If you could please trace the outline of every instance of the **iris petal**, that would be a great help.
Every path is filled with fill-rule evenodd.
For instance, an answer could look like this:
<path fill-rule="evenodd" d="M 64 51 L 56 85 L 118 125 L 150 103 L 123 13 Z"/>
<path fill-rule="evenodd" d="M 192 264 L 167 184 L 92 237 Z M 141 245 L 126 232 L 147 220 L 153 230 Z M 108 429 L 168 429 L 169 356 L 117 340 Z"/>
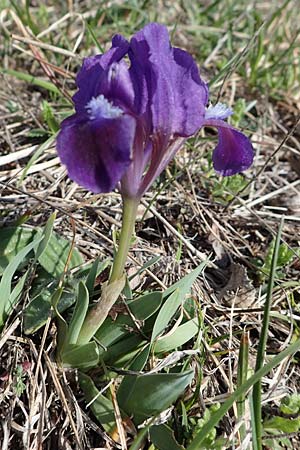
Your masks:
<path fill-rule="evenodd" d="M 137 82 L 140 92 L 147 88 L 150 106 L 153 132 L 159 132 L 167 136 L 175 135 L 182 136 L 190 136 L 202 126 L 204 118 L 204 109 L 208 96 L 208 90 L 206 85 L 200 78 L 198 69 L 194 60 L 186 51 L 171 47 L 167 28 L 156 23 L 150 23 L 134 35 L 130 42 L 129 55 L 132 65 L 135 69 L 133 73 L 133 81 Z"/>
<path fill-rule="evenodd" d="M 128 68 L 125 62 L 119 62 L 126 54 L 130 44 L 120 35 L 115 35 L 112 41 L 112 48 L 102 55 L 96 55 L 88 58 L 84 58 L 82 66 L 76 77 L 76 84 L 79 89 L 73 97 L 76 112 L 83 113 L 87 102 L 93 97 L 103 94 L 108 97 L 112 90 L 115 96 L 118 95 L 118 89 L 114 89 L 119 87 L 121 99 L 129 102 L 128 98 L 132 99 L 133 95 L 133 90 L 128 72 Z"/>
<path fill-rule="evenodd" d="M 87 189 L 95 193 L 108 192 L 112 191 L 120 180 L 131 162 L 132 147 L 135 134 L 135 119 L 127 115 L 123 115 L 117 118 L 110 119 L 98 117 L 94 120 L 82 120 L 81 115 L 74 115 L 62 122 L 62 127 L 57 139 L 57 148 L 61 161 L 66 165 L 70 178 Z"/>
<path fill-rule="evenodd" d="M 212 157 L 215 170 L 223 176 L 230 176 L 243 171 L 249 168 L 253 162 L 254 154 L 252 145 L 249 139 L 242 133 L 238 131 L 227 123 L 216 119 L 207 119 L 204 125 L 207 126 L 217 127 L 219 140 L 218 144 L 213 153 L 213 157 Z"/>

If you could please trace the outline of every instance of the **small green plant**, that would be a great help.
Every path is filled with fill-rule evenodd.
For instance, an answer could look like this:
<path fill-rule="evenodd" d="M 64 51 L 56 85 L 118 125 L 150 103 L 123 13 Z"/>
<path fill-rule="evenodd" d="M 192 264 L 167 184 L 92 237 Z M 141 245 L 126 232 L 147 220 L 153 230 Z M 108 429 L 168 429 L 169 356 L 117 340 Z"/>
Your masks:
<path fill-rule="evenodd" d="M 18 364 L 14 372 L 14 381 L 15 379 L 14 388 L 15 392 L 18 397 L 20 397 L 26 388 L 26 386 L 24 382 L 27 376 L 26 363 L 22 364 L 23 365 Z"/>
<path fill-rule="evenodd" d="M 300 431 L 300 395 L 296 393 L 291 395 L 284 397 L 279 407 L 280 415 L 265 418 L 263 425 L 264 433 L 264 443 L 275 450 L 280 450 L 284 448 L 292 449 L 293 448 L 288 435 L 298 434 Z"/>
<path fill-rule="evenodd" d="M 59 129 L 59 125 L 55 117 L 54 112 L 50 104 L 45 100 L 42 103 L 42 112 L 43 118 L 47 125 L 51 133 L 55 134 Z"/>
<path fill-rule="evenodd" d="M 229 178 L 223 178 L 219 180 L 216 180 L 212 190 L 212 194 L 215 201 L 225 205 L 235 197 L 239 192 L 243 191 L 242 196 L 246 196 L 247 192 L 243 190 L 248 182 L 243 175 L 237 174 Z"/>
<path fill-rule="evenodd" d="M 201 430 L 205 424 L 207 424 L 213 414 L 219 410 L 221 404 L 217 403 L 205 409 L 204 413 L 202 418 L 198 418 L 192 417 L 189 420 L 189 425 L 192 430 L 191 438 L 195 438 L 195 437 Z M 217 431 L 216 427 L 212 427 L 206 436 L 201 445 L 201 450 L 222 450 L 226 442 L 225 438 L 217 436 Z"/>
<path fill-rule="evenodd" d="M 300 394 L 296 393 L 294 393 L 283 398 L 280 405 L 280 412 L 283 414 L 288 415 L 292 415 L 299 414 L 300 412 Z"/>
<path fill-rule="evenodd" d="M 283 270 L 293 259 L 297 254 L 284 243 L 281 243 L 279 247 L 277 263 L 276 262 L 275 276 L 278 280 L 284 278 L 284 274 Z M 260 276 L 262 281 L 269 278 L 272 266 L 272 257 L 274 249 L 275 243 L 275 238 L 271 243 L 268 249 L 265 259 L 264 263 L 261 268 Z"/>

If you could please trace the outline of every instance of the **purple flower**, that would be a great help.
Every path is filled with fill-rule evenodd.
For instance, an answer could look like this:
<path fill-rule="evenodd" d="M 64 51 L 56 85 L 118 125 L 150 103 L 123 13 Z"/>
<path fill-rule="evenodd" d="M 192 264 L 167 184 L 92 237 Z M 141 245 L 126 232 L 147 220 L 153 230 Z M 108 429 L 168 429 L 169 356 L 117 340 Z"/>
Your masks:
<path fill-rule="evenodd" d="M 73 98 L 76 112 L 62 122 L 61 129 L 57 139 L 57 149 L 62 162 L 66 165 L 70 177 L 79 184 L 96 193 L 112 191 L 117 185 L 124 196 L 134 198 L 142 196 L 176 153 L 187 137 L 191 136 L 204 126 L 212 126 L 218 129 L 219 142 L 213 153 L 214 170 L 225 176 L 232 175 L 248 168 L 253 162 L 253 148 L 248 138 L 224 121 L 233 112 L 222 104 L 207 108 L 209 94 L 207 85 L 200 77 L 198 68 L 190 54 L 178 48 L 171 47 L 167 28 L 156 23 L 150 23 L 134 35 L 129 43 L 120 35 L 113 36 L 111 49 L 102 55 L 97 55 L 85 59 L 76 79 L 78 90 Z"/>

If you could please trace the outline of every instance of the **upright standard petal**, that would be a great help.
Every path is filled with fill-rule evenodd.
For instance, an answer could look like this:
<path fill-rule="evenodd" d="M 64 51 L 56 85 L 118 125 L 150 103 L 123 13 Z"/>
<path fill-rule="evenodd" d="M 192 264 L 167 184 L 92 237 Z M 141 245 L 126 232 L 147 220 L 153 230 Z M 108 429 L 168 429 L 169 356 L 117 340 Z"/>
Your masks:
<path fill-rule="evenodd" d="M 200 78 L 198 69 L 192 57 L 185 51 L 172 48 L 170 44 L 168 31 L 165 27 L 156 23 L 151 23 L 134 35 L 130 42 L 129 55 L 132 65 L 136 69 L 133 73 L 133 81 L 138 80 L 139 90 L 142 91 L 142 86 L 147 86 L 151 113 L 151 118 L 153 131 L 166 135 L 190 136 L 202 126 L 204 118 L 204 108 L 207 101 L 208 93 L 206 85 Z"/>
<path fill-rule="evenodd" d="M 79 88 L 83 87 L 86 81 L 86 75 L 92 76 L 93 72 L 90 71 L 95 67 L 100 66 L 104 70 L 108 68 L 113 62 L 117 62 L 121 60 L 125 55 L 128 51 L 129 45 L 128 41 L 121 35 L 115 35 L 112 40 L 112 46 L 106 53 L 84 58 L 82 67 L 80 69 L 76 77 L 76 83 Z"/>
<path fill-rule="evenodd" d="M 227 123 L 217 119 L 207 119 L 204 124 L 206 126 L 217 127 L 219 142 L 213 153 L 213 161 L 214 169 L 223 176 L 230 176 L 243 171 L 249 168 L 253 162 L 254 154 L 252 145 L 249 139 L 242 133 L 238 131 Z"/>
<path fill-rule="evenodd" d="M 120 180 L 131 163 L 131 156 L 135 133 L 136 124 L 135 119 L 128 115 L 124 114 L 118 114 L 117 109 L 108 110 L 105 104 L 102 111 L 99 109 L 94 111 L 95 115 L 92 120 L 82 120 L 81 116 L 75 114 L 63 121 L 61 130 L 57 139 L 57 149 L 62 163 L 66 165 L 70 178 L 87 189 L 95 193 L 102 193 L 112 191 Z M 95 104 L 90 106 L 96 108 Z"/>
<path fill-rule="evenodd" d="M 111 87 L 110 81 L 119 77 L 124 77 L 124 74 L 128 69 L 127 65 L 123 62 L 120 66 L 117 64 L 127 53 L 129 46 L 128 42 L 122 35 L 116 35 L 112 40 L 112 47 L 105 53 L 101 55 L 97 55 L 90 57 L 84 59 L 82 66 L 76 77 L 76 84 L 79 89 L 73 97 L 76 112 L 81 113 L 84 109 L 87 102 L 93 97 L 95 97 L 101 93 L 108 96 L 107 92 Z"/>

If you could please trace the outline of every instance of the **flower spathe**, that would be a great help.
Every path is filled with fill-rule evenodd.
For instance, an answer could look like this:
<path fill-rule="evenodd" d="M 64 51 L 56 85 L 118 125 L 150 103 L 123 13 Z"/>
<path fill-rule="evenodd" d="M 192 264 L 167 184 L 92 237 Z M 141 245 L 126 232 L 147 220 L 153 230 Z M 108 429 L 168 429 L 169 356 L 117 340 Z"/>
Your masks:
<path fill-rule="evenodd" d="M 57 140 L 57 149 L 62 162 L 66 165 L 70 177 L 79 184 L 95 193 L 108 192 L 118 187 L 123 196 L 130 198 L 140 198 L 166 166 L 181 146 L 187 137 L 191 136 L 204 126 L 212 126 L 218 129 L 219 142 L 213 154 L 214 169 L 224 176 L 232 175 L 247 169 L 253 162 L 253 148 L 247 137 L 224 121 L 233 112 L 221 103 L 207 109 L 209 94 L 207 85 L 200 77 L 198 67 L 190 54 L 180 49 L 171 46 L 167 29 L 163 26 L 156 23 L 150 23 L 134 35 L 129 42 L 120 35 L 113 36 L 111 49 L 102 55 L 93 56 L 85 59 L 76 79 L 78 90 L 74 96 L 75 113 L 63 121 Z"/>

